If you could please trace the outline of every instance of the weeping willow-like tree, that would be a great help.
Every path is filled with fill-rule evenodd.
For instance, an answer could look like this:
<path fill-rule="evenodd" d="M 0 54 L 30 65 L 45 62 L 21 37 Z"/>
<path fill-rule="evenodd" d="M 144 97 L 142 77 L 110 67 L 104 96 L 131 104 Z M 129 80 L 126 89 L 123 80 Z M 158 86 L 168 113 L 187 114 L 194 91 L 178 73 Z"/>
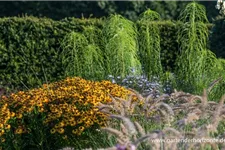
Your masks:
<path fill-rule="evenodd" d="M 108 75 L 118 76 L 125 77 L 125 76 L 133 73 L 137 74 L 140 74 L 141 70 L 140 62 L 139 61 L 137 55 L 138 48 L 137 43 L 137 32 L 134 23 L 126 19 L 119 15 L 111 15 L 106 22 L 103 29 L 104 40 L 105 50 L 105 54 L 107 70 Z M 132 72 L 132 70 L 135 70 L 135 72 Z"/>
<path fill-rule="evenodd" d="M 221 96 L 225 94 L 225 59 L 223 59 L 219 58 L 214 64 L 212 69 L 211 70 L 209 78 L 214 79 L 214 81 L 208 86 L 212 86 L 211 90 L 209 92 L 209 98 L 213 100 L 218 100 L 222 97 Z"/>
<path fill-rule="evenodd" d="M 65 69 L 65 75 L 68 76 L 79 76 L 88 79 L 103 79 L 104 75 L 104 70 L 102 53 L 100 49 L 96 43 L 95 42 L 91 35 L 95 34 L 94 33 L 94 29 L 92 28 L 88 28 L 88 30 L 83 32 L 86 34 L 76 33 L 77 32 L 72 32 L 65 36 L 65 37 L 61 44 L 62 50 L 63 48 L 62 55 L 62 63 Z M 89 32 L 89 38 L 87 38 L 83 35 L 87 35 Z"/>
<path fill-rule="evenodd" d="M 88 26 L 84 28 L 83 34 L 86 38 L 88 42 L 88 46 L 86 46 L 84 50 L 84 54 L 83 59 L 84 57 L 83 68 L 83 77 L 90 79 L 104 79 L 105 75 L 106 76 L 104 63 L 104 59 L 102 51 L 103 47 L 104 49 L 103 43 L 103 39 L 102 32 L 100 29 L 96 28 L 93 26 Z"/>
<path fill-rule="evenodd" d="M 61 44 L 62 50 L 63 48 L 62 55 L 62 64 L 65 69 L 65 75 L 68 76 L 80 76 L 81 78 L 83 69 L 82 66 L 83 62 L 83 58 L 81 58 L 83 55 L 83 51 L 87 45 L 87 40 L 84 35 L 81 34 L 76 32 L 71 32 L 65 36 Z"/>
<path fill-rule="evenodd" d="M 202 92 L 203 88 L 207 88 L 213 80 L 215 80 L 222 74 L 218 71 L 218 67 L 220 64 L 217 59 L 214 53 L 207 49 L 207 44 L 208 36 L 209 32 L 206 23 L 208 22 L 204 6 L 201 5 L 194 2 L 188 4 L 183 12 L 182 12 L 180 17 L 181 25 L 178 32 L 178 40 L 179 44 L 180 52 L 176 61 L 176 73 L 178 81 L 178 87 L 183 90 L 190 92 L 198 93 L 200 94 Z"/>
<path fill-rule="evenodd" d="M 149 9 L 148 10 L 141 14 L 137 24 L 138 24 L 138 30 L 139 34 L 138 38 L 139 44 L 139 56 L 144 72 L 147 76 L 150 81 L 153 77 L 160 77 L 162 74 L 162 67 L 160 57 L 160 49 L 161 51 L 160 44 L 160 31 L 158 25 L 156 21 L 160 20 L 160 15 L 156 12 Z"/>
<path fill-rule="evenodd" d="M 90 26 L 84 26 L 83 28 L 83 32 L 82 32 L 83 34 L 86 38 L 88 42 L 88 44 L 91 44 L 97 46 L 101 49 L 103 48 L 103 37 L 102 30 L 92 25 L 88 25 Z"/>

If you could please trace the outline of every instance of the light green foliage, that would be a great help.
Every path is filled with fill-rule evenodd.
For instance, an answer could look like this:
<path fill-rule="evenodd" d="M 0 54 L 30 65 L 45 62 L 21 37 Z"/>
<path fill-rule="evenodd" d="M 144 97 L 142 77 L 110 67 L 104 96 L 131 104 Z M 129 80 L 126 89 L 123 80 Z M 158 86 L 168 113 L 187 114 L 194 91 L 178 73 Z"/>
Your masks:
<path fill-rule="evenodd" d="M 179 29 L 178 34 L 178 39 L 180 51 L 180 54 L 177 59 L 176 65 L 176 73 L 178 77 L 178 85 L 180 89 L 186 90 L 190 92 L 194 92 L 198 93 L 201 92 L 204 87 L 208 86 L 209 80 L 211 80 L 208 75 L 216 61 L 215 55 L 208 50 L 206 48 L 208 36 L 208 29 L 205 23 L 208 23 L 206 16 L 204 7 L 194 2 L 188 4 L 183 12 L 181 13 L 180 20 L 183 24 Z"/>
<path fill-rule="evenodd" d="M 85 48 L 84 53 L 84 57 L 83 55 L 84 60 L 83 67 L 83 73 L 82 73 L 84 78 L 95 79 L 103 79 L 104 75 L 104 68 L 103 63 L 104 65 L 103 58 L 101 52 L 101 50 L 95 45 L 89 45 Z"/>
<path fill-rule="evenodd" d="M 160 15 L 157 13 L 149 9 L 148 10 L 141 14 L 138 22 L 139 28 L 138 27 L 139 37 L 139 53 L 140 59 L 144 72 L 147 76 L 150 81 L 153 77 L 160 77 L 162 74 L 162 67 L 160 57 L 160 49 L 161 51 L 160 44 L 160 31 L 157 23 L 154 22 L 157 21 L 160 19 Z"/>
<path fill-rule="evenodd" d="M 204 74 L 206 70 L 205 60 L 207 56 L 206 53 L 207 53 L 206 46 L 207 41 L 208 37 L 208 30 L 206 25 L 207 19 L 205 15 L 205 11 L 204 7 L 194 2 L 189 4 L 188 4 L 184 11 L 181 13 L 180 17 L 180 21 L 183 23 L 178 32 L 178 40 L 180 48 L 180 54 L 177 59 L 177 72 L 179 83 L 180 88 L 183 89 L 194 92 L 201 91 L 204 86 L 206 86 L 204 81 L 205 80 L 203 79 L 208 77 Z M 189 87 L 193 89 L 188 89 L 185 87 Z"/>
<path fill-rule="evenodd" d="M 61 45 L 63 50 L 62 55 L 63 60 L 62 64 L 65 66 L 66 70 L 66 75 L 71 76 L 71 75 L 76 76 L 82 76 L 82 71 L 83 57 L 82 59 L 83 51 L 84 47 L 87 46 L 87 39 L 82 34 L 74 32 L 72 32 L 65 36 L 65 37 Z"/>
<path fill-rule="evenodd" d="M 84 60 L 83 69 L 83 77 L 89 79 L 104 79 L 105 75 L 105 71 L 104 60 L 102 52 L 103 47 L 102 36 L 102 31 L 99 29 L 93 26 L 88 26 L 84 29 L 83 34 L 85 36 L 88 42 L 88 46 L 83 50 L 84 52 L 84 57 L 83 55 Z"/>
<path fill-rule="evenodd" d="M 94 30 L 93 27 L 89 27 L 84 33 L 87 35 L 89 32 L 89 38 L 87 39 L 84 35 L 80 33 L 72 32 L 65 36 L 65 37 L 61 45 L 63 50 L 62 55 L 62 63 L 65 68 L 65 74 L 68 76 L 78 76 L 90 79 L 102 79 L 104 76 L 104 72 L 103 59 L 100 48 L 95 44 Z"/>
<path fill-rule="evenodd" d="M 225 60 L 220 58 L 221 59 L 217 59 L 217 60 L 212 68 L 211 73 L 209 77 L 212 81 L 212 79 L 216 80 L 214 82 L 210 81 L 212 82 L 210 86 L 212 86 L 214 83 L 214 86 L 210 92 L 209 97 L 210 95 L 210 99 L 217 100 L 224 94 L 225 88 Z M 216 85 L 215 83 L 216 81 Z"/>
<path fill-rule="evenodd" d="M 137 57 L 137 52 L 138 48 L 137 43 L 137 32 L 133 22 L 130 21 L 126 19 L 119 15 L 113 15 L 109 17 L 109 18 L 106 22 L 103 29 L 104 40 L 105 50 L 105 55 L 107 67 L 107 74 L 110 74 L 114 76 L 119 76 L 124 77 L 127 75 L 132 73 L 132 69 L 135 69 L 135 73 L 138 74 L 140 73 L 140 63 Z"/>

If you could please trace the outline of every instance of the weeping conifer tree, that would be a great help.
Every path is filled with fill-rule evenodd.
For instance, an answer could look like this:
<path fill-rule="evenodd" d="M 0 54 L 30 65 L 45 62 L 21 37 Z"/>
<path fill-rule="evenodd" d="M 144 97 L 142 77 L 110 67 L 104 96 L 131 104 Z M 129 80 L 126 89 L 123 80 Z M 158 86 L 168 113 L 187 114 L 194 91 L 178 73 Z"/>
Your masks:
<path fill-rule="evenodd" d="M 105 49 L 105 54 L 107 69 L 107 74 L 110 75 L 116 76 L 120 76 L 123 78 L 126 76 L 134 73 L 135 75 L 140 74 L 141 70 L 141 66 L 137 56 L 138 47 L 137 44 L 137 32 L 134 23 L 126 19 L 119 15 L 111 15 L 106 22 L 103 28 L 104 41 Z M 133 73 L 132 70 L 136 70 Z"/>
<path fill-rule="evenodd" d="M 195 2 L 192 2 L 187 5 L 185 9 L 180 16 L 180 20 L 182 23 L 179 29 L 178 34 L 178 40 L 179 44 L 180 52 L 176 61 L 176 66 L 177 84 L 179 89 L 189 92 L 198 93 L 198 94 L 202 93 L 203 88 L 207 88 L 213 80 L 217 79 L 221 75 L 218 71 L 218 67 L 219 63 L 214 53 L 207 49 L 207 41 L 209 32 L 206 23 L 208 23 L 204 6 L 200 5 Z"/>
<path fill-rule="evenodd" d="M 208 85 L 212 87 L 210 91 L 209 92 L 209 97 L 210 99 L 218 101 L 225 93 L 225 59 L 222 59 L 220 58 L 216 60 L 211 70 L 209 77 L 210 79 L 214 79 L 214 81 L 210 81 L 212 82 Z"/>
<path fill-rule="evenodd" d="M 149 9 L 148 10 L 141 14 L 139 19 L 137 23 L 139 36 L 138 35 L 139 47 L 139 56 L 144 72 L 147 76 L 150 81 L 154 77 L 160 77 L 162 74 L 162 67 L 160 57 L 160 49 L 161 51 L 160 44 L 160 31 L 158 25 L 156 21 L 160 20 L 160 15 L 156 12 Z"/>
<path fill-rule="evenodd" d="M 79 76 L 87 79 L 91 79 L 98 80 L 103 79 L 105 75 L 104 70 L 103 59 L 101 50 L 96 43 L 95 30 L 93 27 L 89 27 L 85 29 L 83 34 L 74 32 L 72 32 L 65 36 L 65 37 L 61 44 L 62 50 L 63 48 L 62 55 L 62 63 L 65 69 L 65 75 L 68 76 Z M 88 38 L 85 37 L 86 34 Z"/>
<path fill-rule="evenodd" d="M 90 79 L 96 79 L 100 80 L 105 78 L 106 75 L 105 72 L 104 60 L 102 52 L 103 46 L 102 37 L 102 32 L 101 30 L 96 28 L 93 26 L 87 26 L 89 27 L 85 27 L 83 33 L 86 38 L 88 42 L 88 46 L 84 48 L 84 54 L 83 59 L 84 57 L 83 70 L 83 77 Z"/>
<path fill-rule="evenodd" d="M 68 76 L 78 76 L 82 77 L 82 73 L 83 69 L 82 67 L 83 61 L 82 55 L 83 57 L 83 51 L 87 45 L 87 40 L 84 35 L 81 34 L 76 32 L 71 32 L 65 36 L 61 44 L 61 46 L 63 50 L 61 55 L 62 57 L 62 64 L 65 69 L 65 75 Z"/>

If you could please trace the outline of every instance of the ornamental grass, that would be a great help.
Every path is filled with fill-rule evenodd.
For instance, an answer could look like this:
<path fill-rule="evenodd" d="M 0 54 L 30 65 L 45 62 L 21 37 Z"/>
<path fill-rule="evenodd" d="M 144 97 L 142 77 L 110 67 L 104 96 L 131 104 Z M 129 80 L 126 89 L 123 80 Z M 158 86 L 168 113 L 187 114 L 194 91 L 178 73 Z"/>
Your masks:
<path fill-rule="evenodd" d="M 130 91 L 116 84 L 114 84 L 109 81 L 103 81 L 99 82 L 95 81 L 89 81 L 78 77 L 68 78 L 64 80 L 49 84 L 45 84 L 40 88 L 14 93 L 8 96 L 2 96 L 0 103 L 0 135 L 2 148 L 5 149 L 10 144 L 16 147 L 30 148 L 30 144 L 18 144 L 21 139 L 23 140 L 27 137 L 35 139 L 31 143 L 36 146 L 39 145 L 38 149 L 47 149 L 43 143 L 50 142 L 46 139 L 54 134 L 54 138 L 59 137 L 63 140 L 65 140 L 72 136 L 80 136 L 85 133 L 85 129 L 95 129 L 106 126 L 105 125 L 107 117 L 103 112 L 98 111 L 97 106 L 100 103 L 107 103 L 112 101 L 110 96 L 122 98 L 126 98 Z M 18 140 L 16 143 L 13 138 Z"/>

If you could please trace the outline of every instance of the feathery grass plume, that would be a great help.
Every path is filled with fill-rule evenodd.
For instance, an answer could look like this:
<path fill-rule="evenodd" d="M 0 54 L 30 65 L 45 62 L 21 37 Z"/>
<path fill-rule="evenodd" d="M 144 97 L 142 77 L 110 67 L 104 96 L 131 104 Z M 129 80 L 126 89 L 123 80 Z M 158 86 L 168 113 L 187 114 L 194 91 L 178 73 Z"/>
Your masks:
<path fill-rule="evenodd" d="M 128 142 L 127 141 L 127 136 L 124 135 L 124 133 L 118 130 L 112 128 L 106 127 L 102 128 L 101 129 L 106 131 L 110 133 L 115 135 L 118 139 L 116 140 L 121 144 Z"/>
<path fill-rule="evenodd" d="M 217 126 L 218 128 L 219 123 L 221 120 L 222 119 L 220 115 L 221 115 L 222 109 L 224 105 L 225 95 L 223 95 L 219 103 L 216 108 L 214 113 L 213 114 L 211 123 L 212 121 L 212 123 L 207 126 L 208 132 L 216 132 L 217 130 Z"/>
<path fill-rule="evenodd" d="M 129 94 L 127 98 L 125 99 L 120 98 L 116 97 L 111 97 L 112 101 L 111 103 L 105 104 L 99 103 L 98 109 L 102 112 L 108 114 L 118 114 L 124 117 L 143 117 L 148 118 L 157 114 L 157 112 L 162 115 L 160 117 L 168 123 L 168 126 L 174 119 L 174 113 L 171 107 L 167 104 L 163 102 L 161 102 L 169 98 L 169 96 L 167 95 L 162 95 L 157 98 L 153 98 L 155 97 L 151 95 L 146 98 L 142 97 L 142 95 L 134 90 L 129 89 L 131 90 L 129 91 L 133 91 L 133 94 Z M 139 99 L 134 101 L 133 97 Z"/>
<path fill-rule="evenodd" d="M 217 129 L 222 116 L 221 115 L 224 105 L 223 105 L 225 97 L 225 96 L 222 97 L 219 104 L 216 104 L 217 106 L 213 111 L 209 111 L 210 108 L 209 104 L 214 104 L 215 106 L 215 102 L 208 102 L 208 97 L 206 93 L 205 89 L 202 96 L 198 96 L 194 95 L 189 97 L 187 101 L 188 102 L 192 104 L 182 108 L 180 109 L 187 109 L 187 113 L 185 117 L 178 121 L 178 123 L 183 124 L 187 124 L 192 123 L 192 132 L 190 132 L 192 137 L 192 139 L 208 139 L 212 141 L 213 141 L 213 139 L 212 135 L 210 134 L 217 132 Z M 218 142 L 214 141 L 216 142 L 212 142 L 204 143 L 205 142 L 199 143 L 194 143 L 186 144 L 187 148 L 187 149 L 191 149 L 194 147 L 201 148 L 199 147 L 205 148 L 206 146 L 210 146 L 213 148 L 217 148 Z M 208 123 L 204 123 L 203 125 L 197 126 L 196 122 L 201 119 L 204 119 L 206 116 L 208 120 Z M 201 101 L 201 103 L 196 103 L 195 106 L 193 100 L 196 100 L 196 99 Z M 182 127 L 179 129 L 183 131 Z M 215 137 L 214 138 L 219 138 L 219 136 Z M 185 132 L 185 136 L 189 136 L 186 134 Z"/>
<path fill-rule="evenodd" d="M 131 133 L 127 130 L 124 130 L 120 131 L 116 129 L 114 129 L 110 127 L 106 127 L 101 129 L 107 131 L 110 133 L 116 136 L 116 139 L 119 144 L 117 144 L 116 149 L 122 149 L 120 148 L 124 149 L 127 148 L 125 149 L 130 149 L 131 145 L 132 146 L 134 145 L 132 143 L 132 135 L 134 134 L 129 134 Z M 124 127 L 125 127 L 122 123 L 121 125 Z M 134 149 L 131 150 L 134 150 L 135 150 L 135 146 Z M 128 120 L 130 119 L 125 118 Z"/>
<path fill-rule="evenodd" d="M 158 102 L 155 106 L 158 111 L 159 111 L 162 116 L 163 120 L 165 121 L 165 125 L 170 126 L 171 126 L 171 124 L 174 120 L 174 113 L 172 108 L 168 104 L 161 102 L 159 104 Z"/>
<path fill-rule="evenodd" d="M 164 139 L 169 139 L 170 141 L 165 140 L 164 145 L 164 149 L 167 150 L 177 150 L 179 149 L 178 144 L 182 144 L 179 142 L 175 141 L 176 140 L 180 140 L 184 138 L 183 134 L 177 130 L 173 128 L 167 128 L 163 129 L 163 132 L 165 136 L 164 135 Z M 174 141 L 172 141 L 173 139 Z"/>
<path fill-rule="evenodd" d="M 113 102 L 105 104 L 99 103 L 99 105 L 97 107 L 101 112 L 109 114 L 118 114 L 125 117 L 129 117 L 133 116 L 136 111 L 135 110 L 139 100 L 135 100 L 134 94 L 128 94 L 127 98 L 125 99 L 120 98 L 118 97 L 114 97 L 110 96 Z"/>
<path fill-rule="evenodd" d="M 141 135 L 143 135 L 139 138 L 136 137 L 138 133 L 138 132 L 135 127 L 137 124 L 139 129 L 139 130 L 143 130 L 143 129 L 136 121 L 135 125 L 129 120 L 131 119 L 121 116 L 117 115 L 113 115 L 110 117 L 116 118 L 122 120 L 123 120 L 124 124 L 120 124 L 122 125 L 122 128 L 127 128 L 125 131 L 124 129 L 121 131 L 111 128 L 107 127 L 108 128 L 102 128 L 102 129 L 107 131 L 115 135 L 119 144 L 117 144 L 117 150 L 121 149 L 134 150 L 138 147 L 139 144 L 145 140 L 150 138 L 151 139 L 155 139 L 159 137 L 158 133 L 146 134 L 145 135 L 144 131 L 140 131 L 142 132 Z M 153 143 L 152 142 L 153 146 L 159 147 L 158 143 L 155 144 Z M 135 132 L 135 133 L 133 132 L 134 130 Z"/>
<path fill-rule="evenodd" d="M 109 74 L 115 76 L 120 76 L 123 78 L 128 75 L 130 74 L 139 74 L 141 73 L 141 65 L 137 57 L 138 46 L 137 45 L 137 31 L 135 26 L 133 22 L 126 19 L 119 15 L 111 15 L 106 22 L 103 28 L 104 42 L 105 47 L 104 56 L 106 59 L 107 70 L 107 74 Z M 132 71 L 133 68 L 136 71 L 133 73 Z"/>
<path fill-rule="evenodd" d="M 146 132 L 145 134 L 145 131 L 140 124 L 136 121 L 135 120 L 134 124 L 137 130 L 141 135 L 141 136 L 145 136 Z"/>
<path fill-rule="evenodd" d="M 183 136 L 181 132 L 173 128 L 168 127 L 163 130 L 164 134 L 168 132 L 172 133 L 173 135 L 174 136 L 175 136 L 179 138 L 183 138 Z M 171 135 L 171 134 L 170 133 L 170 135 Z"/>
<path fill-rule="evenodd" d="M 67 76 L 79 76 L 88 79 L 103 79 L 105 75 L 104 70 L 104 65 L 103 58 L 101 50 L 95 42 L 94 36 L 93 38 L 88 38 L 88 39 L 82 34 L 74 32 L 72 32 L 65 36 L 65 37 L 62 43 L 61 44 L 62 49 L 63 47 L 62 56 L 62 63 L 65 68 L 65 72 Z M 92 28 L 88 30 L 90 34 L 90 35 L 94 34 L 92 30 Z"/>
<path fill-rule="evenodd" d="M 145 147 L 150 145 L 152 150 L 162 148 L 166 150 L 173 149 L 191 149 L 195 147 L 198 149 L 203 148 L 210 147 L 213 149 L 223 146 L 222 144 L 212 140 L 217 139 L 221 139 L 221 133 L 217 133 L 217 129 L 225 111 L 224 100 L 225 96 L 221 97 L 220 103 L 213 102 L 208 100 L 207 90 L 204 90 L 202 95 L 200 96 L 182 92 L 178 92 L 176 91 L 170 95 L 171 99 L 177 102 L 177 106 L 172 103 L 164 103 L 165 98 L 169 99 L 168 96 L 159 99 L 155 98 L 149 99 L 149 104 L 147 108 L 156 109 L 160 112 L 162 112 L 162 117 L 167 117 L 171 115 L 174 115 L 175 122 L 170 123 L 176 127 L 169 127 L 163 126 L 161 130 L 155 131 L 155 129 L 150 131 L 147 128 L 146 132 L 143 127 L 136 121 L 134 123 L 130 121 L 130 119 L 123 116 L 116 115 L 113 117 L 124 121 L 124 124 L 120 124 L 120 131 L 117 132 L 121 132 L 126 138 L 120 139 L 118 137 L 119 133 L 113 133 L 117 134 L 118 142 L 121 144 L 118 146 L 125 148 L 132 145 L 136 148 L 140 145 Z M 207 142 L 197 143 L 195 142 L 166 142 L 154 142 L 154 140 L 167 139 L 181 140 L 186 138 L 191 139 L 207 139 L 211 141 Z M 181 116 L 179 112 L 172 111 L 179 108 L 185 113 Z M 137 131 L 131 137 L 130 132 L 132 130 Z M 140 94 L 138 97 L 145 100 Z M 125 101 L 122 99 L 116 99 L 119 101 Z M 147 125 L 148 121 L 143 124 Z M 177 120 L 178 126 L 176 126 L 176 122 Z M 190 129 L 187 129 L 187 124 Z M 159 121 L 162 123 L 163 119 Z M 208 106 L 212 104 L 214 106 Z M 146 140 L 143 144 L 142 142 Z M 159 114 L 155 114 L 155 116 Z"/>
<path fill-rule="evenodd" d="M 122 116 L 116 115 L 110 115 L 111 118 L 114 118 L 119 119 L 123 121 L 125 126 L 128 130 L 129 131 L 129 135 L 132 135 L 130 136 L 137 134 L 136 128 L 135 127 L 133 123 L 127 118 Z"/>
<path fill-rule="evenodd" d="M 138 103 L 132 100 L 133 95 L 129 95 L 127 99 L 123 99 L 116 97 L 115 98 L 122 106 L 121 105 L 121 109 L 122 107 L 121 112 L 123 111 L 123 114 L 120 115 L 125 116 L 129 116 L 133 114 L 135 107 L 137 104 Z"/>
<path fill-rule="evenodd" d="M 148 10 L 144 12 L 141 14 L 137 23 L 138 27 L 139 37 L 138 35 L 139 47 L 139 56 L 144 72 L 150 81 L 151 79 L 152 81 L 153 77 L 161 77 L 162 73 L 162 67 L 160 57 L 160 49 L 161 51 L 160 44 L 160 33 L 158 25 L 154 22 L 160 20 L 160 15 L 156 12 L 149 9 Z"/>
<path fill-rule="evenodd" d="M 216 56 L 211 51 L 207 50 L 208 29 L 205 23 L 209 22 L 208 21 L 206 15 L 204 6 L 194 2 L 188 4 L 180 16 L 180 20 L 182 23 L 178 31 L 178 40 L 180 49 L 180 53 L 176 61 L 176 73 L 178 81 L 178 88 L 190 92 L 194 92 L 199 94 L 204 88 L 206 88 L 211 81 L 211 79 L 217 78 L 217 75 L 213 74 L 212 70 L 214 69 L 215 65 L 214 65 L 217 61 Z"/>

